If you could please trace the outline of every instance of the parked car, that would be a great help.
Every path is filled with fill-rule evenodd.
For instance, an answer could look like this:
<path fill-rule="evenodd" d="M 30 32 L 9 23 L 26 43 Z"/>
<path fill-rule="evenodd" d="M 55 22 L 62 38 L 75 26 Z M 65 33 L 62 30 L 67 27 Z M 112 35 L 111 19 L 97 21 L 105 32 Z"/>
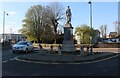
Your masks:
<path fill-rule="evenodd" d="M 25 53 L 32 51 L 33 51 L 34 47 L 32 43 L 28 41 L 19 41 L 19 42 L 14 45 L 13 44 L 12 51 L 13 53 L 20 52 L 27 52 Z"/>

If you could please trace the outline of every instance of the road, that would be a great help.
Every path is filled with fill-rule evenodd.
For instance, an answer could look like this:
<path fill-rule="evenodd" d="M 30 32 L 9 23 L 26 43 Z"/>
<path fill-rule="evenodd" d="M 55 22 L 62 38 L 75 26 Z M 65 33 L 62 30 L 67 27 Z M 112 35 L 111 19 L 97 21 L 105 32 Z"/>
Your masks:
<path fill-rule="evenodd" d="M 12 54 L 11 49 L 6 49 L 2 51 L 2 75 L 5 76 L 118 76 L 118 61 L 120 57 L 116 57 L 111 59 L 99 62 L 92 63 L 88 64 L 46 64 L 32 63 L 17 61 L 13 59 L 14 57 L 22 55 L 24 55 L 27 53 L 16 54 Z"/>

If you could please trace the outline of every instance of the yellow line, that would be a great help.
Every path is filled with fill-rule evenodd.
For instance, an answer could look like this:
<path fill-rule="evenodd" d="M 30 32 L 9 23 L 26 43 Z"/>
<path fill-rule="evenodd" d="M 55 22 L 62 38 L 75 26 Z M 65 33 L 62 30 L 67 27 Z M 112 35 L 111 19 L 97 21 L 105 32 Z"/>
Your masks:
<path fill-rule="evenodd" d="M 13 59 L 24 62 L 36 63 L 49 64 L 88 64 L 98 62 L 108 60 L 115 57 L 118 57 L 118 55 L 116 55 L 114 56 L 103 59 L 95 61 L 86 62 L 76 63 L 53 63 L 41 62 L 37 62 L 33 61 L 23 60 L 16 58 Z"/>

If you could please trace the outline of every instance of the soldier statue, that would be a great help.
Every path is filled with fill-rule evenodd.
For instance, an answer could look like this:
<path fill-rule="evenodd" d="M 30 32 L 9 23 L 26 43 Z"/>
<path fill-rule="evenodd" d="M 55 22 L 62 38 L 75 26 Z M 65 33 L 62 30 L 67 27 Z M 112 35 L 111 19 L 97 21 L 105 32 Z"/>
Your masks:
<path fill-rule="evenodd" d="M 66 23 L 71 23 L 71 14 L 72 16 L 71 12 L 71 8 L 70 10 L 69 6 L 67 6 L 66 13 Z"/>

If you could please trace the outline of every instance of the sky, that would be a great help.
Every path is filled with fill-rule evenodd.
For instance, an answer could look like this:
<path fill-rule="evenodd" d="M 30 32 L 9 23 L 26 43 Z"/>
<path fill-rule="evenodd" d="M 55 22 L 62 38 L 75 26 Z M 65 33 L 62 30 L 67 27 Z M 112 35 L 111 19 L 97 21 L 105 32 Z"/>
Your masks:
<path fill-rule="evenodd" d="M 22 28 L 22 24 L 23 24 L 22 20 L 23 20 L 27 11 L 31 6 L 36 5 L 47 5 L 51 2 L 0 2 L 0 34 L 4 33 L 3 32 L 3 11 L 5 11 L 7 15 L 8 12 L 8 17 L 6 14 L 5 17 L 5 33 L 11 33 L 9 32 L 15 33 L 19 33 L 18 30 Z M 92 8 L 93 24 L 93 28 L 95 29 L 99 29 L 101 25 L 107 25 L 108 28 L 107 33 L 112 32 L 116 31 L 115 30 L 115 25 L 112 23 L 118 20 L 118 2 L 92 2 Z M 64 13 L 66 11 L 66 7 L 69 5 L 71 9 L 72 14 L 72 18 L 71 21 L 73 28 L 74 26 L 74 31 L 72 32 L 74 32 L 76 27 L 81 25 L 84 24 L 88 24 L 86 25 L 90 26 L 90 7 L 88 3 L 89 2 L 59 2 L 63 5 L 64 9 Z M 66 23 L 63 21 L 60 23 L 64 25 Z M 12 30 L 12 31 L 10 30 L 11 28 Z"/>

